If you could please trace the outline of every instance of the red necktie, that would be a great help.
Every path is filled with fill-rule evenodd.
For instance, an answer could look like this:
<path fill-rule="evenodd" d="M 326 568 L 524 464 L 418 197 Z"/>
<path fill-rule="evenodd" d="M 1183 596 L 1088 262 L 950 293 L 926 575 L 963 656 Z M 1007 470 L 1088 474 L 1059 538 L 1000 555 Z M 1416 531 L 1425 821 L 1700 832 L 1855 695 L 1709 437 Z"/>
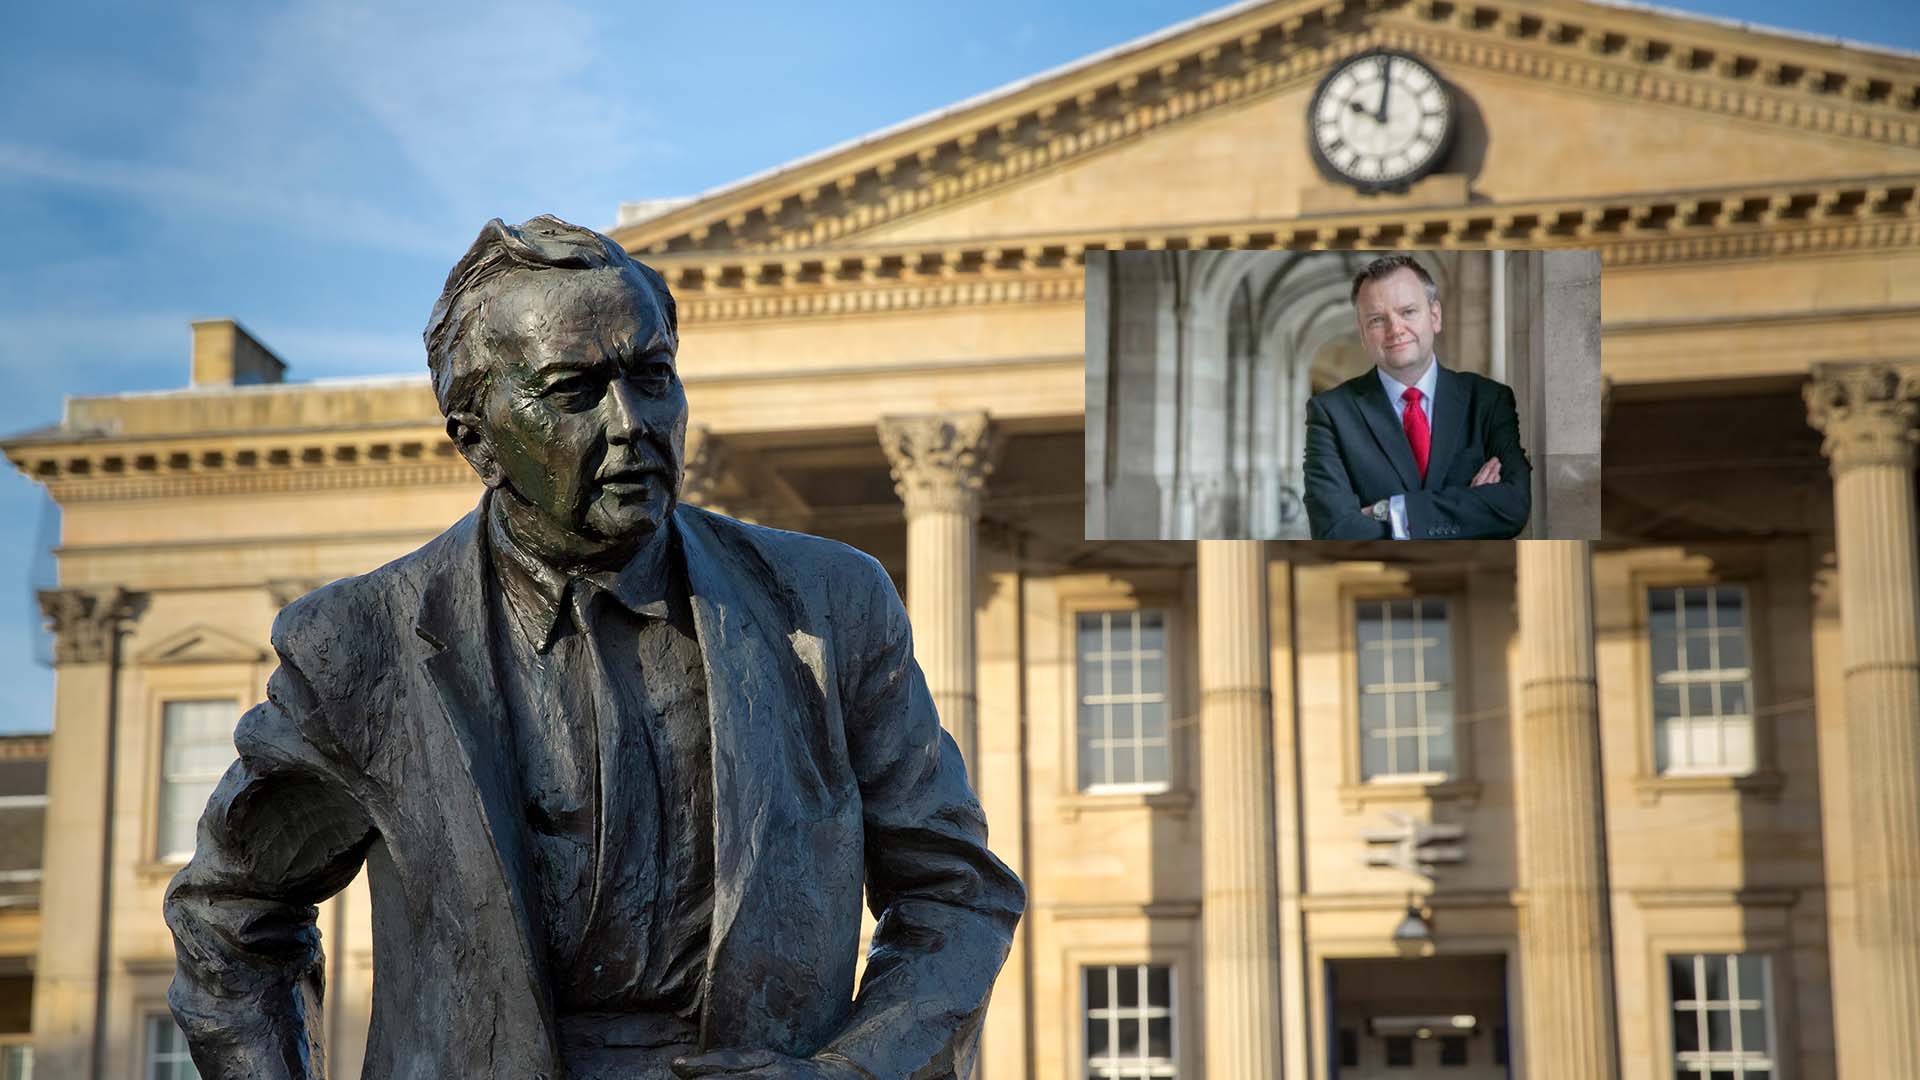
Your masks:
<path fill-rule="evenodd" d="M 1430 445 L 1430 431 L 1427 418 L 1420 404 L 1422 395 L 1419 389 L 1410 387 L 1404 391 L 1403 396 L 1406 406 L 1402 416 L 1403 424 L 1421 479 L 1424 484 L 1428 465 Z"/>

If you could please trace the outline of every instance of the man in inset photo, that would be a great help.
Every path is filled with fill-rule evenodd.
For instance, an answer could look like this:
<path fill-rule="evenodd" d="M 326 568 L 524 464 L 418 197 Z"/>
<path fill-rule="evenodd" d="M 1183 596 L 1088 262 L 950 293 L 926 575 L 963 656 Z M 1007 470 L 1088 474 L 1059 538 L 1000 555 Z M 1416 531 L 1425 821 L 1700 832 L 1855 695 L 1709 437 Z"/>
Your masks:
<path fill-rule="evenodd" d="M 1355 276 L 1351 297 L 1362 345 L 1375 368 L 1310 398 L 1307 407 L 1304 465 L 1304 498 L 1313 540 L 1441 539 L 1513 539 L 1526 527 L 1530 510 L 1530 466 L 1520 439 L 1515 395 L 1508 386 L 1479 375 L 1442 366 L 1434 347 L 1443 327 L 1443 309 L 1433 276 L 1410 256 L 1395 254 L 1373 260 Z"/>

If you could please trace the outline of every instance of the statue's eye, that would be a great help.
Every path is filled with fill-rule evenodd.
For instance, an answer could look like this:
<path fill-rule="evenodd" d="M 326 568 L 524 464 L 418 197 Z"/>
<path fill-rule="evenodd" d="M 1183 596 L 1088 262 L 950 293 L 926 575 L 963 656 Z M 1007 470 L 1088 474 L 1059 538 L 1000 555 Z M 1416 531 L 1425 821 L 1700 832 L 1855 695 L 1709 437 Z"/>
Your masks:
<path fill-rule="evenodd" d="M 648 365 L 645 371 L 645 377 L 651 381 L 657 382 L 664 387 L 670 385 L 676 376 L 673 367 L 669 364 L 661 362 L 656 362 Z"/>
<path fill-rule="evenodd" d="M 601 382 L 584 373 L 565 377 L 549 385 L 543 395 L 561 408 L 572 410 L 590 407 L 597 402 L 603 390 Z"/>
<path fill-rule="evenodd" d="M 652 396 L 664 395 L 672 389 L 675 373 L 671 364 L 661 361 L 641 362 L 632 372 L 629 377 L 642 392 Z"/>

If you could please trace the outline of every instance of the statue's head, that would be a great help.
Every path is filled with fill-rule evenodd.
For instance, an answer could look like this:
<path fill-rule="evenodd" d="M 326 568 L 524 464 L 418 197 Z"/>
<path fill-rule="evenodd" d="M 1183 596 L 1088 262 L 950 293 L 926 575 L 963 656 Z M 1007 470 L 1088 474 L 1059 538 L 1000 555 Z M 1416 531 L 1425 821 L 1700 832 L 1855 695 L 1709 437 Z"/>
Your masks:
<path fill-rule="evenodd" d="M 435 393 L 454 443 L 486 484 L 497 492 L 517 537 L 559 563 L 602 563 L 627 556 L 666 522 L 678 497 L 688 406 L 676 369 L 677 329 L 675 304 L 663 279 L 603 234 L 542 215 L 515 227 L 493 219 L 451 271 L 424 334 Z"/>

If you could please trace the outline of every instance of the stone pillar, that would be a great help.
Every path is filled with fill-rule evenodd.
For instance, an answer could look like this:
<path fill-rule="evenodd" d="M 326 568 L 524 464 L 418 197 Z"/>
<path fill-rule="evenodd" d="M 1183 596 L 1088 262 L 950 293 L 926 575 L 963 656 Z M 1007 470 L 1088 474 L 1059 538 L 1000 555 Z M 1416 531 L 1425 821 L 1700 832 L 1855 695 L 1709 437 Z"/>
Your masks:
<path fill-rule="evenodd" d="M 40 592 L 39 601 L 55 639 L 55 714 L 49 766 L 42 881 L 60 884 L 60 896 L 43 895 L 40 947 L 36 961 L 32 1024 L 36 1070 L 46 1076 L 99 1077 L 105 1067 L 104 1018 L 110 975 L 107 959 L 112 864 L 115 857 L 109 825 L 114 817 L 114 775 L 116 766 L 118 638 L 123 625 L 134 616 L 140 598 L 121 589 L 97 590 L 63 589 Z"/>
<path fill-rule="evenodd" d="M 1265 545 L 1258 541 L 1201 541 L 1197 544 L 1202 767 L 1200 779 L 1203 858 L 1203 967 L 1206 1074 L 1211 1080 L 1268 1080 L 1281 1075 L 1277 876 Z"/>
<path fill-rule="evenodd" d="M 975 601 L 976 531 L 984 482 L 991 471 L 995 438 L 992 424 L 985 411 L 882 418 L 878 433 L 907 516 L 907 610 L 914 633 L 916 655 L 942 722 L 959 747 L 977 787 L 978 743 L 975 730 Z"/>
<path fill-rule="evenodd" d="M 1854 904 L 1851 927 L 1834 927 L 1853 969 L 1849 978 L 1834 984 L 1834 1011 L 1854 1021 L 1839 1025 L 1838 1063 L 1842 1077 L 1920 1078 L 1920 1059 L 1913 1054 L 1915 1033 L 1920 1031 L 1920 626 L 1920 560 L 1915 552 L 1915 419 L 1920 416 L 1920 364 L 1898 364 L 1820 365 L 1805 391 L 1810 423 L 1824 434 L 1823 449 L 1832 470 L 1847 742 L 1824 750 L 1844 756 L 1849 781 L 1837 789 L 1823 788 L 1824 813 L 1848 815 Z"/>
<path fill-rule="evenodd" d="M 1616 1077 L 1618 1065 L 1595 671 L 1590 544 L 1578 541 L 1526 541 L 1518 544 L 1520 711 L 1513 731 L 1522 882 L 1525 898 L 1521 926 L 1523 1044 L 1526 1060 L 1553 1076 L 1599 1080 Z"/>
<path fill-rule="evenodd" d="M 705 425 L 689 426 L 684 441 L 680 500 L 716 513 L 749 521 L 755 520 L 752 510 L 738 493 L 739 484 L 733 483 L 731 455 L 723 440 L 714 437 Z"/>
<path fill-rule="evenodd" d="M 996 536 L 991 523 L 983 524 L 979 604 L 978 675 L 980 780 L 979 794 L 989 827 L 991 851 L 1025 880 L 1033 880 L 1027 837 L 1022 825 L 1028 803 L 1028 734 L 1026 730 L 1026 643 L 1022 633 L 1026 613 L 1024 560 L 1018 535 Z M 1027 1080 L 1031 1072 L 1029 1048 L 1033 1040 L 1033 921 L 1024 918 L 1016 929 L 1009 953 L 994 986 L 982 1032 L 977 1077 L 981 1080 Z"/>

